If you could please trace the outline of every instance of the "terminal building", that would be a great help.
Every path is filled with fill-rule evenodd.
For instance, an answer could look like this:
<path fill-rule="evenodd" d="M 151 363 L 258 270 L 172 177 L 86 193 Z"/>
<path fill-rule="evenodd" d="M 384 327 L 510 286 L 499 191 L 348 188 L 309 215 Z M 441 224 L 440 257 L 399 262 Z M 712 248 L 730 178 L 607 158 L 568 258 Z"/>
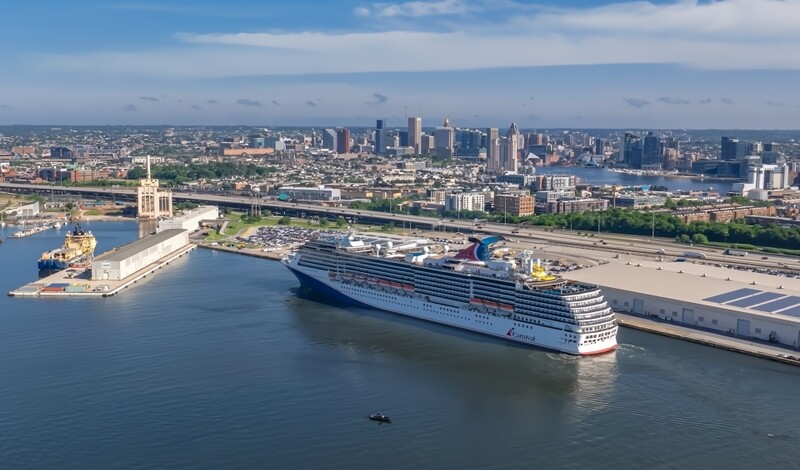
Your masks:
<path fill-rule="evenodd" d="M 168 219 L 158 221 L 156 233 L 159 233 L 165 230 L 176 229 L 192 232 L 199 230 L 200 226 L 203 221 L 213 221 L 218 219 L 219 215 L 219 210 L 217 206 L 200 206 L 192 210 L 184 212 L 183 215 Z"/>
<path fill-rule="evenodd" d="M 642 261 L 628 264 L 616 262 L 569 272 L 563 277 L 600 286 L 609 305 L 616 311 L 658 318 L 701 329 L 795 347 L 800 346 L 800 281 L 792 278 L 734 270 L 697 263 L 659 262 Z"/>
<path fill-rule="evenodd" d="M 279 199 L 284 200 L 315 201 L 337 201 L 341 200 L 341 190 L 336 188 L 314 187 L 281 187 L 278 191 L 279 195 Z"/>
<path fill-rule="evenodd" d="M 91 280 L 122 280 L 158 261 L 172 254 L 188 245 L 188 231 L 180 229 L 169 229 L 137 240 L 100 255 L 92 260 Z"/>

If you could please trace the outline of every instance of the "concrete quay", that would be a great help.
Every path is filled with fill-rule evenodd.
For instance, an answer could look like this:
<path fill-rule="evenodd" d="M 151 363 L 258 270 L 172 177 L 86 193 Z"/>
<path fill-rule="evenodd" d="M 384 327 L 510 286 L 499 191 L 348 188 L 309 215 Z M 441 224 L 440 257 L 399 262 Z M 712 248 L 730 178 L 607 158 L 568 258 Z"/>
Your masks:
<path fill-rule="evenodd" d="M 193 244 L 188 244 L 121 280 L 92 280 L 88 267 L 78 268 L 72 268 L 60 271 L 44 278 L 8 292 L 8 296 L 15 297 L 88 297 L 93 298 L 113 296 L 166 266 L 197 247 Z M 67 284 L 76 288 L 69 291 L 47 291 L 47 286 L 52 284 Z"/>
<path fill-rule="evenodd" d="M 646 317 L 615 312 L 620 326 L 713 347 L 796 366 L 800 366 L 800 352 L 790 349 L 752 341 L 746 339 L 727 336 L 708 331 L 686 327 L 679 324 Z"/>

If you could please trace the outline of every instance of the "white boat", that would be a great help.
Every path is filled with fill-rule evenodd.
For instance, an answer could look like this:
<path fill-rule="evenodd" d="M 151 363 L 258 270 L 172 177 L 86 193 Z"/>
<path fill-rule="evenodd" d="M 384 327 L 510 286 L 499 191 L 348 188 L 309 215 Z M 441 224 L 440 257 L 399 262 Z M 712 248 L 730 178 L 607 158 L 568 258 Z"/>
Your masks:
<path fill-rule="evenodd" d="M 414 249 L 405 251 L 395 248 L 403 245 L 403 240 L 375 237 L 343 235 L 309 241 L 297 251 L 283 259 L 284 265 L 292 271 L 302 284 L 336 299 L 488 335 L 517 343 L 579 355 L 599 354 L 616 349 L 617 323 L 598 286 L 569 281 L 547 274 L 527 251 L 519 259 L 492 259 L 490 246 L 503 237 L 489 237 L 482 240 L 472 239 L 472 245 L 456 253 L 434 252 L 441 246 L 418 238 Z M 359 282 L 368 278 L 378 282 Z M 398 289 L 391 287 L 398 284 L 402 287 Z"/>

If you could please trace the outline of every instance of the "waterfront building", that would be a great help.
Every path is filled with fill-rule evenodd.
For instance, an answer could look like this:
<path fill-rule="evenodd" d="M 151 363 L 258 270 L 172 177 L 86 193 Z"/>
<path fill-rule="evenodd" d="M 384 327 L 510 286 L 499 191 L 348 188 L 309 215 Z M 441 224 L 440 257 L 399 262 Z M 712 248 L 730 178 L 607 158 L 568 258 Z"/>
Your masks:
<path fill-rule="evenodd" d="M 173 214 L 173 198 L 171 190 L 160 188 L 159 180 L 151 178 L 150 160 L 148 155 L 146 162 L 146 172 L 147 178 L 139 180 L 139 186 L 137 189 L 137 217 L 147 219 L 157 219 L 163 217 L 171 217 Z"/>
<path fill-rule="evenodd" d="M 600 138 L 596 138 L 594 142 L 594 155 L 598 155 L 601 156 L 605 154 L 605 144 L 604 140 Z"/>
<path fill-rule="evenodd" d="M 140 270 L 188 245 L 188 231 L 181 229 L 168 229 L 137 240 L 96 257 L 92 262 L 91 280 L 123 280 Z"/>
<path fill-rule="evenodd" d="M 661 169 L 663 161 L 663 145 L 659 139 L 652 132 L 648 132 L 643 140 L 642 151 L 642 159 L 640 168 L 651 169 Z"/>
<path fill-rule="evenodd" d="M 415 153 L 420 154 L 422 153 L 421 145 L 422 131 L 422 117 L 408 117 L 408 143 L 407 145 L 414 148 Z"/>
<path fill-rule="evenodd" d="M 207 221 L 216 221 L 219 217 L 219 208 L 216 206 L 204 205 L 183 213 L 179 216 L 168 219 L 159 220 L 157 224 L 156 232 L 159 233 L 166 230 L 185 230 L 189 232 L 200 230 L 202 222 Z"/>
<path fill-rule="evenodd" d="M 533 177 L 533 191 L 557 191 L 570 190 L 574 191 L 576 184 L 576 177 L 573 175 L 537 175 Z"/>
<path fill-rule="evenodd" d="M 751 146 L 745 141 L 740 141 L 736 139 L 723 136 L 721 139 L 720 159 L 726 161 L 733 161 L 740 160 L 747 156 L 752 154 Z"/>
<path fill-rule="evenodd" d="M 619 162 L 631 168 L 639 169 L 642 168 L 643 152 L 643 145 L 642 138 L 635 134 L 627 132 L 624 135 L 622 144 L 620 148 Z"/>

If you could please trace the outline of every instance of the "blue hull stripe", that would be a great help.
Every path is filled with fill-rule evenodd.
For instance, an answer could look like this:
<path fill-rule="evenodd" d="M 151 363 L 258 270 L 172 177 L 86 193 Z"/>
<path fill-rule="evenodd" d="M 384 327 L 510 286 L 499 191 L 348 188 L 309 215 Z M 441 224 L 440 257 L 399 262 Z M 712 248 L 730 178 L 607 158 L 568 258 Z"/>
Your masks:
<path fill-rule="evenodd" d="M 306 274 L 293 269 L 289 268 L 298 279 L 302 286 L 312 289 L 314 291 L 332 299 L 340 302 L 367 308 L 373 309 L 374 307 L 351 298 L 344 294 L 334 289 L 322 282 Z"/>

